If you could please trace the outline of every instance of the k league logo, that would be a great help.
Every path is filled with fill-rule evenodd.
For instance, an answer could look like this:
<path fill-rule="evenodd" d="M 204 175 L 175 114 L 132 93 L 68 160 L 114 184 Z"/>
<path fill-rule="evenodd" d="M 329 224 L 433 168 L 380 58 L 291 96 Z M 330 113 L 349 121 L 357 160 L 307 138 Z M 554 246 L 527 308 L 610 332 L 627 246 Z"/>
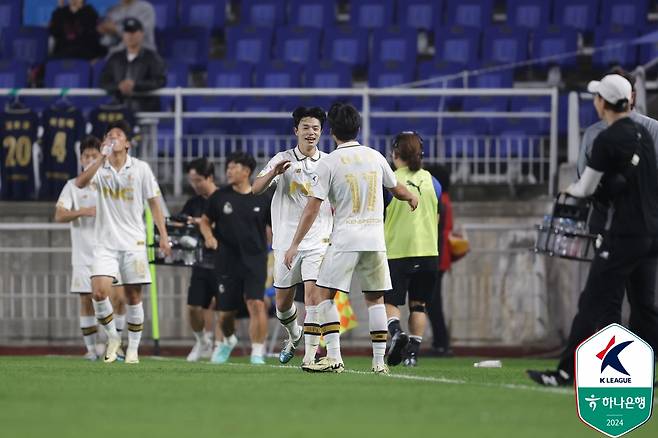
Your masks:
<path fill-rule="evenodd" d="M 642 339 L 621 325 L 611 324 L 582 343 L 576 350 L 575 380 L 578 414 L 582 421 L 591 427 L 611 437 L 618 437 L 642 425 L 650 418 L 653 404 L 654 356 L 652 348 Z"/>

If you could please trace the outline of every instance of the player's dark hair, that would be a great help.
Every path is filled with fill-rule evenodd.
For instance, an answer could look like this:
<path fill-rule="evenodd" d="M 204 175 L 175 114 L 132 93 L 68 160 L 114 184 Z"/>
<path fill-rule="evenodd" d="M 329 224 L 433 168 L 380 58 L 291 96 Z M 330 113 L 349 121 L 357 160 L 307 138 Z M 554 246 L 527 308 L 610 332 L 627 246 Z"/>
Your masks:
<path fill-rule="evenodd" d="M 186 174 L 193 170 L 199 175 L 207 179 L 211 177 L 214 178 L 214 164 L 206 158 L 202 157 L 194 160 L 188 163 L 185 167 Z"/>
<path fill-rule="evenodd" d="M 106 136 L 111 130 L 116 129 L 120 129 L 125 135 L 127 140 L 130 141 L 132 137 L 132 129 L 129 123 L 124 119 L 122 119 L 109 123 L 105 131 L 104 136 Z"/>
<path fill-rule="evenodd" d="M 423 141 L 418 133 L 410 131 L 406 131 L 398 134 L 395 138 L 392 145 L 393 151 L 397 154 L 399 158 L 407 164 L 410 170 L 414 172 L 420 170 L 422 166 L 421 162 L 423 155 Z"/>
<path fill-rule="evenodd" d="M 101 144 L 100 140 L 96 137 L 92 135 L 87 135 L 81 142 L 79 147 L 80 151 L 80 155 L 82 155 L 85 150 L 88 149 L 94 149 L 100 152 Z"/>
<path fill-rule="evenodd" d="M 615 67 L 610 70 L 607 74 L 616 74 L 621 76 L 625 78 L 631 85 L 632 93 L 635 93 L 636 89 L 635 88 L 636 78 L 633 74 L 628 72 L 620 67 Z M 612 111 L 617 112 L 624 112 L 630 109 L 625 106 L 617 106 L 615 110 L 615 105 L 610 105 L 606 102 L 605 108 Z M 630 107 L 631 110 L 635 107 L 634 102 Z"/>
<path fill-rule="evenodd" d="M 236 151 L 227 158 L 226 165 L 227 168 L 230 163 L 240 164 L 250 169 L 250 175 L 253 174 L 256 167 L 256 162 L 255 158 L 251 154 L 240 151 Z"/>
<path fill-rule="evenodd" d="M 328 119 L 332 134 L 339 140 L 343 142 L 356 139 L 361 125 L 361 117 L 358 111 L 350 104 L 338 103 L 334 103 L 331 107 L 328 114 Z"/>
<path fill-rule="evenodd" d="M 622 113 L 630 110 L 629 103 L 628 99 L 624 98 L 619 100 L 615 103 L 608 102 L 605 98 L 599 94 L 598 95 L 604 102 L 604 109 L 617 113 Z"/>
<path fill-rule="evenodd" d="M 294 127 L 298 128 L 300 121 L 304 118 L 309 117 L 317 119 L 320 123 L 322 129 L 326 120 L 326 116 L 325 112 L 322 108 L 318 107 L 312 107 L 308 108 L 306 107 L 300 106 L 293 111 L 292 115 L 294 122 Z"/>

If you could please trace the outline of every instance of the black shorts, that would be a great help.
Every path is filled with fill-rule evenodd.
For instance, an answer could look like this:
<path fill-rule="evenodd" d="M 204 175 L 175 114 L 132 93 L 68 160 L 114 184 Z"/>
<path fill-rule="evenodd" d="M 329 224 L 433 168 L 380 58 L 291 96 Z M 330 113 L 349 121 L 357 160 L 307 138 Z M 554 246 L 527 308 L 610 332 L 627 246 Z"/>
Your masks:
<path fill-rule="evenodd" d="M 406 297 L 408 292 L 410 301 L 419 301 L 425 303 L 430 302 L 436 283 L 438 277 L 439 265 L 439 259 L 437 255 L 436 257 L 416 257 L 388 260 L 392 284 L 393 289 L 384 295 L 384 303 L 400 306 L 406 304 Z"/>
<path fill-rule="evenodd" d="M 267 268 L 266 259 L 262 262 L 251 266 L 248 270 L 244 266 L 219 275 L 219 280 L 217 304 L 218 310 L 225 311 L 238 311 L 243 307 L 246 300 L 264 300 L 265 292 L 265 285 L 267 277 Z"/>
<path fill-rule="evenodd" d="M 200 306 L 205 309 L 209 309 L 212 298 L 217 296 L 219 284 L 218 278 L 214 269 L 209 269 L 194 267 L 192 273 L 188 293 L 187 304 L 191 306 Z"/>

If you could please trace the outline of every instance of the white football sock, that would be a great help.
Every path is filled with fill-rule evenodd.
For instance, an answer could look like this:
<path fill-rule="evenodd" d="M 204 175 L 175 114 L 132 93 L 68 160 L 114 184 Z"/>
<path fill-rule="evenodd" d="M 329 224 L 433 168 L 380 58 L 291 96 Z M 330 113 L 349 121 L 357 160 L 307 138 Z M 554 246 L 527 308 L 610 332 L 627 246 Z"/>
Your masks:
<path fill-rule="evenodd" d="M 263 357 L 264 355 L 264 349 L 265 345 L 261 343 L 252 343 L 252 347 L 251 356 L 254 357 Z"/>
<path fill-rule="evenodd" d="M 306 306 L 305 309 L 306 313 L 304 323 L 305 350 L 305 354 L 303 359 L 303 363 L 310 363 L 314 362 L 320 340 L 321 330 L 318 317 L 318 306 Z"/>
<path fill-rule="evenodd" d="M 295 340 L 299 338 L 303 331 L 297 321 L 297 309 L 295 304 L 293 303 L 291 307 L 287 310 L 283 311 L 279 311 L 279 309 L 276 309 L 276 316 L 280 322 L 286 329 L 288 333 L 291 340 Z"/>
<path fill-rule="evenodd" d="M 91 353 L 96 354 L 95 348 L 97 329 L 97 319 L 93 316 L 80 316 L 80 327 L 83 335 L 83 339 L 88 352 Z"/>
<path fill-rule="evenodd" d="M 387 332 L 387 322 L 385 306 L 384 304 L 377 304 L 368 308 L 369 318 L 369 328 L 371 336 L 373 355 L 373 366 L 384 365 L 384 358 L 386 350 Z"/>
<path fill-rule="evenodd" d="M 121 337 L 123 332 L 125 328 L 126 320 L 126 315 L 125 313 L 123 314 L 115 314 L 115 323 L 117 331 L 118 332 L 120 337 Z"/>
<path fill-rule="evenodd" d="M 128 332 L 128 351 L 137 353 L 143 332 L 144 314 L 143 303 L 141 302 L 135 305 L 126 305 L 127 310 L 126 317 Z"/>
<path fill-rule="evenodd" d="M 327 351 L 327 357 L 335 360 L 341 363 L 343 362 L 340 349 L 340 317 L 336 306 L 333 300 L 325 300 L 318 305 L 318 317 L 321 327 L 322 335 L 325 339 Z"/>
<path fill-rule="evenodd" d="M 95 316 L 101 326 L 104 330 L 108 338 L 119 338 L 114 319 L 113 308 L 108 296 L 104 300 L 98 301 L 92 299 L 92 304 L 95 312 Z"/>

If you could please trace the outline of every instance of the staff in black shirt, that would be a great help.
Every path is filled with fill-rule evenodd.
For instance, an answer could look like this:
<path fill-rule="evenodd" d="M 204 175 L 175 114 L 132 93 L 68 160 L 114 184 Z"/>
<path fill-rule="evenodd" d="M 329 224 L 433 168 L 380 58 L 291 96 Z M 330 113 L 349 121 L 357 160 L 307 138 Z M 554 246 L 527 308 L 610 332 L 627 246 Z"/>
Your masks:
<path fill-rule="evenodd" d="M 235 335 L 235 319 L 237 312 L 245 300 L 250 319 L 249 332 L 252 344 L 251 364 L 264 364 L 264 344 L 267 333 L 267 312 L 264 301 L 264 295 L 267 272 L 268 236 L 268 227 L 270 223 L 270 206 L 271 198 L 269 194 L 253 195 L 250 179 L 256 165 L 253 156 L 238 151 L 227 159 L 226 175 L 229 185 L 218 190 L 208 199 L 207 207 L 200 224 L 200 228 L 205 240 L 206 248 L 217 249 L 216 260 L 217 272 L 219 276 L 219 292 L 217 300 L 220 325 L 225 337 L 213 353 L 211 361 L 215 363 L 224 363 L 228 360 L 232 350 L 237 343 Z"/>
<path fill-rule="evenodd" d="M 658 186 L 655 149 L 649 132 L 630 118 L 631 83 L 617 73 L 589 83 L 588 91 L 595 93 L 594 104 L 599 116 L 608 126 L 595 140 L 587 167 L 578 182 L 568 187 L 567 193 L 577 197 L 595 196 L 598 200 L 608 204 L 608 220 L 589 273 L 585 288 L 579 297 L 578 312 L 573 321 L 567 346 L 555 371 L 528 371 L 529 376 L 538 383 L 547 386 L 572 385 L 574 373 L 574 352 L 578 345 L 596 331 L 616 321 L 609 310 L 612 305 L 621 308 L 625 286 L 629 282 L 628 295 L 632 308 L 631 325 L 636 334 L 656 348 L 658 337 L 658 311 L 654 303 L 656 270 L 658 263 Z"/>
<path fill-rule="evenodd" d="M 210 357 L 212 350 L 211 333 L 204 333 L 205 320 L 204 311 L 210 308 L 212 300 L 216 297 L 219 285 L 214 263 L 214 251 L 206 248 L 203 253 L 203 259 L 193 267 L 188 293 L 188 307 L 190 322 L 196 341 L 193 348 L 187 357 L 187 361 L 195 362 L 204 357 Z M 202 216 L 206 210 L 208 198 L 217 190 L 214 179 L 214 164 L 205 158 L 200 158 L 190 162 L 187 167 L 188 180 L 196 195 L 187 201 L 180 212 L 179 217 L 189 223 L 200 224 Z"/>

